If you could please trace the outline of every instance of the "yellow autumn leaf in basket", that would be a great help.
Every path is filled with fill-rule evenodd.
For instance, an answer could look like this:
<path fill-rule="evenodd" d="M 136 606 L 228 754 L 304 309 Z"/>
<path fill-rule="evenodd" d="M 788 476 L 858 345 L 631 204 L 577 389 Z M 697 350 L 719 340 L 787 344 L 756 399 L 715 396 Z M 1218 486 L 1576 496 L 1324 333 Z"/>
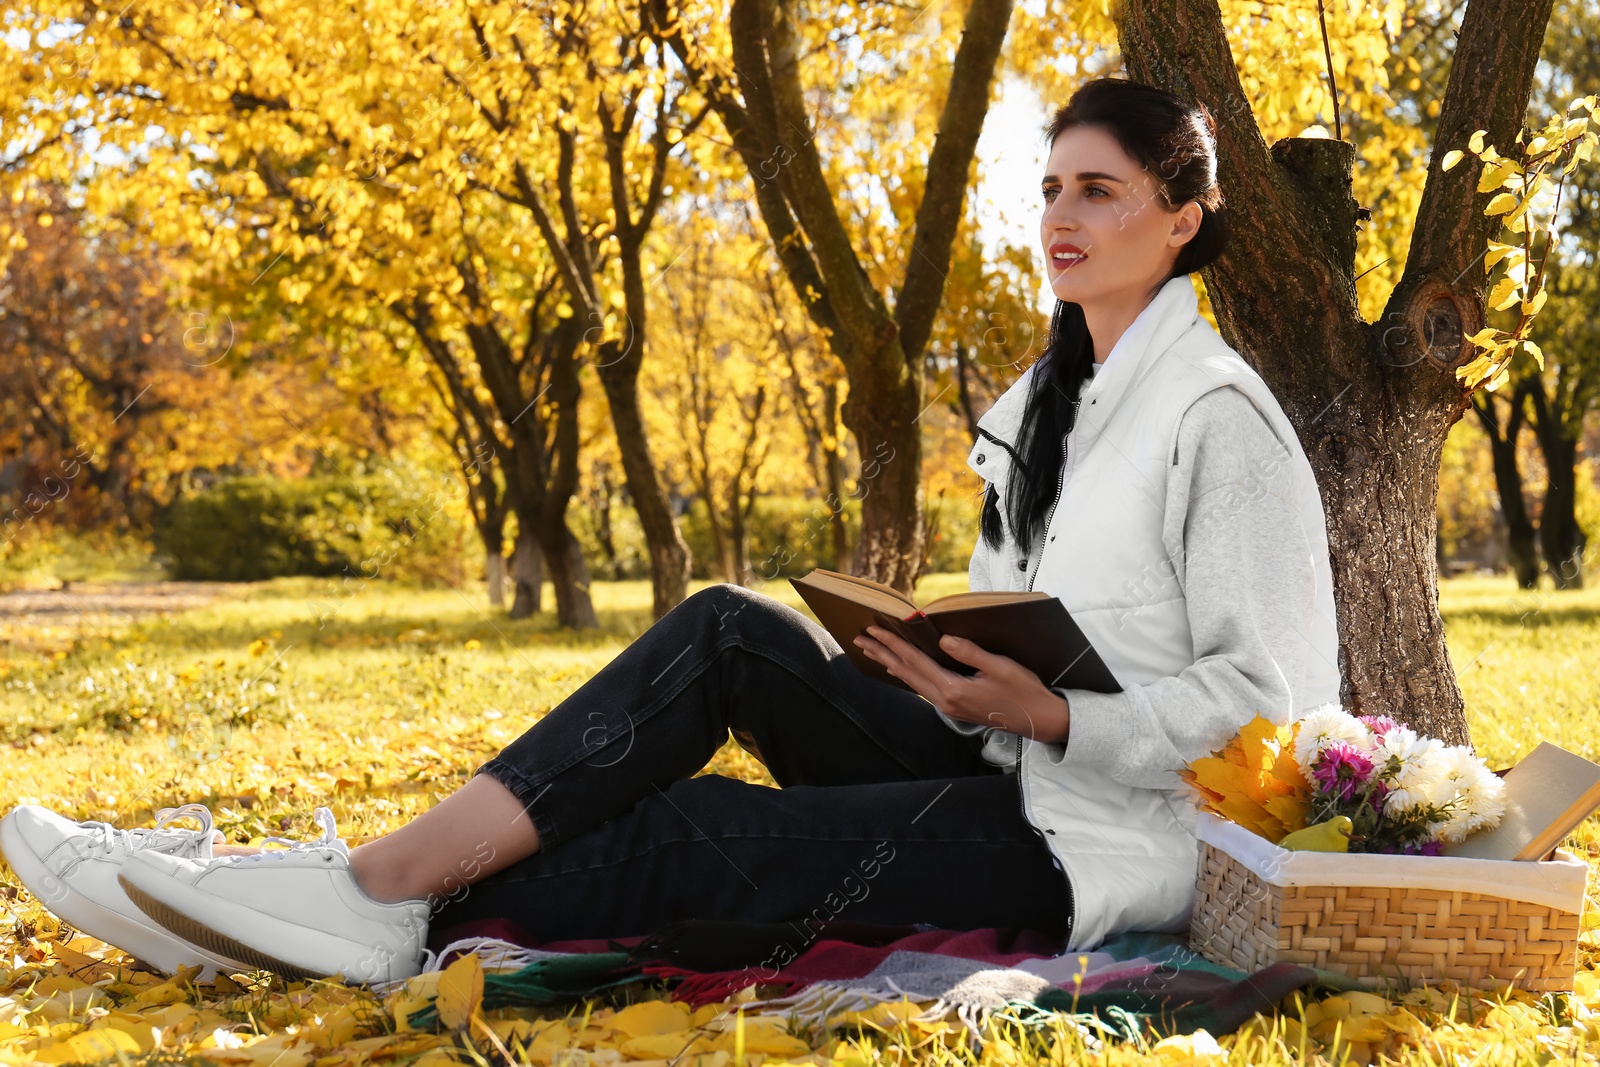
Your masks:
<path fill-rule="evenodd" d="M 1293 755 L 1294 725 L 1281 726 L 1257 714 L 1222 750 L 1195 760 L 1179 775 L 1201 794 L 1201 807 L 1212 811 L 1273 842 L 1305 826 L 1309 805 L 1310 788 Z"/>

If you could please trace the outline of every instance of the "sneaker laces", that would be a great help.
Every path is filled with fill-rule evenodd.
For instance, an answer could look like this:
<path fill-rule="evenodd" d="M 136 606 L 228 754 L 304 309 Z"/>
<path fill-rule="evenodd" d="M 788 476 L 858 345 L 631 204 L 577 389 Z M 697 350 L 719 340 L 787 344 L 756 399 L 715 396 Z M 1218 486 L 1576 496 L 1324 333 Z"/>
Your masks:
<path fill-rule="evenodd" d="M 241 861 L 258 861 L 293 854 L 330 850 L 343 855 L 348 855 L 349 849 L 338 835 L 334 817 L 329 807 L 319 806 L 313 811 L 313 820 L 322 830 L 321 837 L 311 840 L 298 840 L 270 835 L 262 840 L 262 853 L 237 858 Z M 277 845 L 282 847 L 268 850 L 267 845 Z"/>
<path fill-rule="evenodd" d="M 91 833 L 95 846 L 103 853 L 110 854 L 120 848 L 130 853 L 147 848 L 182 856 L 206 855 L 214 837 L 213 818 L 209 808 L 196 802 L 160 810 L 158 823 L 152 828 L 118 828 L 105 821 L 86 821 L 79 824 Z M 169 825 L 184 818 L 193 818 L 202 824 L 199 831 Z"/>

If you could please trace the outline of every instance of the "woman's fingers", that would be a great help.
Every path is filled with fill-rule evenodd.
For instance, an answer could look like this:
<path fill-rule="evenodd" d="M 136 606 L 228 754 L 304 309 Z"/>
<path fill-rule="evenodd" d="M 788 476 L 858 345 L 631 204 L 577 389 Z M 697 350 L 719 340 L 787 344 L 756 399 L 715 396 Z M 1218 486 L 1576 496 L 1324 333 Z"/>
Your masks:
<path fill-rule="evenodd" d="M 907 683 L 917 693 L 932 702 L 937 702 L 948 680 L 957 676 L 939 665 L 921 650 L 896 634 L 877 626 L 868 626 L 865 647 L 870 655 L 877 652 L 874 657 L 893 674 Z"/>
<path fill-rule="evenodd" d="M 1013 659 L 985 650 L 971 640 L 945 636 L 940 646 L 956 660 L 978 668 L 979 673 L 971 676 L 947 669 L 901 636 L 880 626 L 870 626 L 855 642 L 894 676 L 950 717 L 1033 734 L 1032 717 L 1025 703 L 1042 686 L 1037 677 Z"/>
<path fill-rule="evenodd" d="M 940 640 L 940 647 L 948 654 L 957 660 L 985 671 L 992 671 L 1006 663 L 1016 662 L 1008 658 L 988 651 L 969 639 L 944 634 Z"/>

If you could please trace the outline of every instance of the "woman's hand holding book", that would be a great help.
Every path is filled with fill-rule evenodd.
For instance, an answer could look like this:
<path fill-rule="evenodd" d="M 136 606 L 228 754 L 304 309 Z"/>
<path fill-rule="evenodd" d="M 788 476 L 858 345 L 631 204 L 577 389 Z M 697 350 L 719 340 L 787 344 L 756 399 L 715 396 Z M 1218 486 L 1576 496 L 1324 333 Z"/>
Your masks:
<path fill-rule="evenodd" d="M 863 652 L 949 717 L 991 726 L 1044 742 L 1067 743 L 1070 725 L 1070 707 L 1067 701 L 1044 685 L 1037 674 L 1010 658 L 987 651 L 970 640 L 945 635 L 939 645 L 952 658 L 978 669 L 974 675 L 965 675 L 946 669 L 910 642 L 879 626 L 870 626 L 853 641 Z"/>

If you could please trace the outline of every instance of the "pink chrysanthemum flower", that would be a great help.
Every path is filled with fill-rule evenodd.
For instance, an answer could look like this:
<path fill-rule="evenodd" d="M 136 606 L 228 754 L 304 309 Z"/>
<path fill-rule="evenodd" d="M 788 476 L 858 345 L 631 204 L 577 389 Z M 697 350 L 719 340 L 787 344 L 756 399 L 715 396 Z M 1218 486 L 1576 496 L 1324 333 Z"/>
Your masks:
<path fill-rule="evenodd" d="M 1381 740 L 1389 731 L 1400 724 L 1387 715 L 1364 715 L 1358 717 L 1358 721 L 1366 725 L 1375 737 Z"/>
<path fill-rule="evenodd" d="M 1374 766 L 1371 759 L 1353 746 L 1342 742 L 1336 742 L 1323 750 L 1313 767 L 1312 774 L 1321 790 L 1331 795 L 1336 794 L 1347 803 L 1365 784 Z"/>

